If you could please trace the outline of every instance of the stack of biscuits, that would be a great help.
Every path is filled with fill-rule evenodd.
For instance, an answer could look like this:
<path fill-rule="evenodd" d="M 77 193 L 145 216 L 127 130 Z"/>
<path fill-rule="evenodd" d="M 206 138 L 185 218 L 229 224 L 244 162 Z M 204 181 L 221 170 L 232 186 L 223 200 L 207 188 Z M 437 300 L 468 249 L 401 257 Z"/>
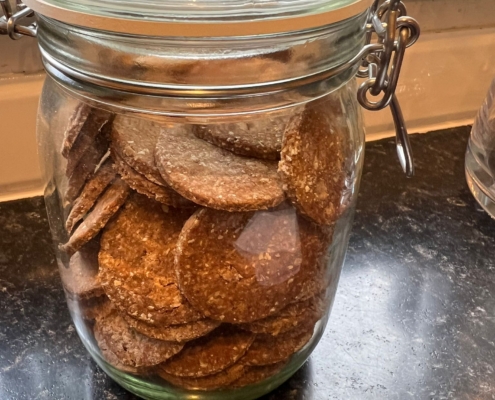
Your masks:
<path fill-rule="evenodd" d="M 162 122 L 125 115 L 114 115 L 82 103 L 77 106 L 68 124 L 61 155 L 66 158 L 67 187 L 63 201 L 71 207 L 65 222 L 69 240 L 59 247 L 70 257 L 69 265 L 61 273 L 73 314 L 89 322 L 103 358 L 117 369 L 137 375 L 156 375 L 173 385 L 187 389 L 210 390 L 242 387 L 260 382 L 278 373 L 313 337 L 316 324 L 327 311 L 328 259 L 335 224 L 348 206 L 344 201 L 349 172 L 346 163 L 349 156 L 348 132 L 335 116 L 342 112 L 337 102 L 319 100 L 309 105 L 275 116 L 257 116 L 243 121 L 209 125 L 193 125 Z"/>

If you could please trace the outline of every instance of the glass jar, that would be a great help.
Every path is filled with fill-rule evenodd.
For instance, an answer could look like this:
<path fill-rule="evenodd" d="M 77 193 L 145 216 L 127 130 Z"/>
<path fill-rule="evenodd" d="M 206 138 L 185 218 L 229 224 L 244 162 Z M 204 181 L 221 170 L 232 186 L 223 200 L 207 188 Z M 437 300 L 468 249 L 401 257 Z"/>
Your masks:
<path fill-rule="evenodd" d="M 372 14 L 382 17 L 386 10 L 375 5 L 370 11 L 366 1 L 300 1 L 228 4 L 210 0 L 159 4 L 142 2 L 137 10 L 134 2 L 92 2 L 88 0 L 65 4 L 31 1 L 27 4 L 38 12 L 38 40 L 48 75 L 41 96 L 38 121 L 39 152 L 46 183 L 45 199 L 59 267 L 70 311 L 80 338 L 100 367 L 123 387 L 147 399 L 253 399 L 273 390 L 301 367 L 320 340 L 329 317 L 347 247 L 363 163 L 364 128 L 357 96 L 356 76 L 361 60 L 375 50 L 367 65 L 383 64 L 385 85 L 395 80 L 387 76 L 389 63 L 384 59 L 378 63 L 387 41 L 382 31 L 380 44 L 369 45 Z M 368 66 L 369 83 L 381 80 L 376 68 Z M 392 40 L 399 52 L 413 41 Z M 403 152 L 408 140 L 397 142 Z M 398 74 L 400 63 L 393 66 Z"/>
<path fill-rule="evenodd" d="M 473 125 L 466 153 L 465 168 L 468 185 L 472 193 L 481 206 L 495 219 L 495 106 L 494 102 L 495 90 L 495 79 L 491 84 L 486 98 L 481 107 Z"/>
<path fill-rule="evenodd" d="M 121 385 L 145 398 L 187 398 L 191 390 L 206 390 L 199 398 L 255 398 L 278 386 L 303 364 L 323 334 L 334 297 L 348 241 L 362 167 L 364 134 L 354 79 L 319 99 L 277 110 L 268 109 L 243 116 L 235 112 L 219 117 L 206 117 L 194 122 L 185 117 L 154 116 L 101 105 L 75 96 L 68 87 L 47 77 L 40 105 L 38 135 L 47 184 L 45 196 L 51 227 L 56 242 L 59 267 L 73 320 L 85 346 L 101 367 Z"/>

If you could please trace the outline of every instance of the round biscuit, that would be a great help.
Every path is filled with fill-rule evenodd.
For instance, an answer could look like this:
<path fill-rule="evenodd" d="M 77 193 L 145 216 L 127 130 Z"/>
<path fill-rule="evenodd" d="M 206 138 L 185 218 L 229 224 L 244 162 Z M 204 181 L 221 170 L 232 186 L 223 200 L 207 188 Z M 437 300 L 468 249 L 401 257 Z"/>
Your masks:
<path fill-rule="evenodd" d="M 251 366 L 261 366 L 279 363 L 286 360 L 295 353 L 303 348 L 310 340 L 313 334 L 314 324 L 305 324 L 301 326 L 282 334 L 276 336 L 261 334 L 257 335 L 255 340 L 248 350 L 245 355 L 240 361 L 241 364 Z"/>
<path fill-rule="evenodd" d="M 193 340 L 203 336 L 209 333 L 218 327 L 221 323 L 208 319 L 203 319 L 181 324 L 162 326 L 156 326 L 150 325 L 126 315 L 124 315 L 124 319 L 137 331 L 149 337 L 161 340 L 177 342 L 185 342 Z"/>
<path fill-rule="evenodd" d="M 298 210 L 302 214 L 321 225 L 333 225 L 344 210 L 347 204 L 345 200 L 347 191 L 346 182 L 347 175 L 346 166 L 347 157 L 346 148 L 348 128 L 338 116 L 342 113 L 340 103 L 328 101 L 324 99 L 307 105 L 302 113 L 292 118 L 285 132 L 278 171 L 283 183 L 284 191 L 291 202 Z M 333 108 L 338 108 L 333 113 L 328 110 Z"/>
<path fill-rule="evenodd" d="M 193 378 L 197 378 L 215 374 L 226 369 L 234 364 L 241 359 L 253 342 L 255 337 L 252 333 L 236 329 L 230 326 L 223 325 L 208 335 L 186 344 L 182 352 L 169 360 L 160 367 L 165 373 L 175 376 Z"/>
<path fill-rule="evenodd" d="M 129 193 L 129 188 L 127 184 L 120 179 L 116 179 L 105 191 L 96 202 L 94 207 L 87 215 L 83 222 L 79 225 L 69 238 L 68 242 L 60 246 L 61 249 L 71 255 L 81 248 L 85 244 L 95 237 L 106 225 L 111 218 L 116 214 L 125 201 Z"/>
<path fill-rule="evenodd" d="M 290 303 L 294 301 L 308 283 L 314 281 L 319 269 L 318 262 L 327 249 L 329 244 L 316 225 L 298 216 L 292 207 L 286 207 L 277 210 L 246 213 L 231 213 L 209 209 L 198 210 L 185 224 L 178 241 L 176 253 L 176 268 L 179 286 L 183 294 L 196 309 L 208 317 L 222 322 L 239 323 L 256 321 L 277 313 Z"/>
<path fill-rule="evenodd" d="M 196 136 L 217 146 L 230 151 L 236 154 L 240 155 L 269 160 L 279 160 L 282 142 L 282 137 L 289 120 L 289 116 L 279 117 L 265 117 L 261 119 L 251 117 L 249 120 L 231 123 L 204 125 L 195 126 L 193 129 Z"/>
<path fill-rule="evenodd" d="M 184 198 L 164 183 L 163 185 L 158 185 L 149 180 L 143 175 L 139 173 L 123 160 L 123 159 L 117 152 L 112 152 L 112 157 L 114 161 L 114 168 L 119 173 L 122 178 L 131 188 L 140 193 L 163 204 L 178 208 L 196 207 L 194 203 Z"/>
<path fill-rule="evenodd" d="M 76 224 L 80 221 L 95 204 L 99 197 L 115 178 L 116 174 L 112 166 L 111 160 L 109 159 L 103 162 L 99 169 L 91 176 L 85 184 L 81 192 L 73 204 L 70 212 L 66 220 L 66 226 L 67 232 L 71 233 Z"/>
<path fill-rule="evenodd" d="M 190 390 L 206 391 L 210 391 L 224 388 L 241 378 L 245 367 L 241 365 L 236 364 L 216 374 L 198 378 L 193 378 L 179 377 L 168 374 L 161 369 L 158 369 L 158 375 L 165 380 L 175 386 Z"/>
<path fill-rule="evenodd" d="M 61 277 L 63 285 L 72 297 L 83 299 L 87 299 L 104 295 L 103 289 L 97 279 L 98 269 L 98 262 L 99 240 L 94 238 L 75 253 L 70 259 L 68 268 L 62 267 L 60 269 Z"/>
<path fill-rule="evenodd" d="M 158 326 L 162 325 L 186 323 L 204 318 L 202 314 L 193 309 L 177 288 L 174 266 L 174 252 L 181 228 L 191 212 L 167 207 L 142 195 L 133 194 L 128 200 L 119 214 L 106 228 L 102 234 L 99 258 L 99 279 L 106 293 L 118 309 L 144 322 Z"/>
<path fill-rule="evenodd" d="M 232 383 L 229 387 L 235 388 L 239 388 L 255 384 L 260 382 L 278 373 L 287 363 L 285 361 L 278 363 L 269 365 L 261 366 L 245 366 L 243 375 L 237 380 Z"/>
<path fill-rule="evenodd" d="M 94 331 L 97 342 L 103 341 L 108 347 L 117 357 L 120 363 L 124 365 L 137 368 L 154 366 L 164 362 L 181 351 L 185 345 L 179 343 L 162 341 L 148 337 L 139 333 L 132 329 L 118 313 L 114 312 L 102 318 L 97 319 L 94 327 Z"/>
<path fill-rule="evenodd" d="M 175 190 L 183 196 L 196 203 L 204 206 L 227 211 L 247 211 L 265 209 L 276 206 L 284 200 L 284 195 L 278 174 L 276 162 L 243 157 L 222 149 L 196 137 L 192 132 L 192 128 L 184 125 L 176 125 L 165 129 L 158 139 L 155 156 L 155 161 L 164 180 Z"/>
<path fill-rule="evenodd" d="M 314 298 L 290 304 L 277 314 L 264 319 L 245 324 L 241 324 L 240 327 L 254 333 L 261 334 L 270 334 L 274 336 L 282 334 L 310 321 L 315 322 L 320 319 L 324 312 L 324 308 L 321 304 L 321 300 L 316 298 Z"/>
<path fill-rule="evenodd" d="M 157 141 L 163 127 L 159 124 L 148 119 L 117 115 L 113 121 L 111 135 L 111 149 L 116 153 L 120 155 L 123 160 L 139 173 L 143 175 L 149 180 L 154 183 L 161 186 L 166 185 L 156 167 L 154 159 L 154 153 Z"/>

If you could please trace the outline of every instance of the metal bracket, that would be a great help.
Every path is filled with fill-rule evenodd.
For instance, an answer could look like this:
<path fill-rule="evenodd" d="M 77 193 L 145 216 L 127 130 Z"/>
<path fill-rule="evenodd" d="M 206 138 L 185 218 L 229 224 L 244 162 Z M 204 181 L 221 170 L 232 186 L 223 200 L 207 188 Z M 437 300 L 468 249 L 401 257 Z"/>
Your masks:
<path fill-rule="evenodd" d="M 23 4 L 21 0 L 16 0 L 16 9 L 13 11 L 9 0 L 0 0 L 0 5 L 4 15 L 0 17 L 0 34 L 8 35 L 12 40 L 17 40 L 25 36 L 36 37 L 37 26 L 35 22 L 27 25 L 23 25 L 19 22 L 24 19 L 34 16 L 34 12 Z"/>
<path fill-rule="evenodd" d="M 370 54 L 363 60 L 362 67 L 357 76 L 368 79 L 358 88 L 358 100 L 364 108 L 375 111 L 390 106 L 396 129 L 396 140 L 398 157 L 402 167 L 407 176 L 414 176 L 414 170 L 413 155 L 401 110 L 395 93 L 406 48 L 414 44 L 420 36 L 420 27 L 416 20 L 406 15 L 407 11 L 405 5 L 399 0 L 387 0 L 379 6 L 380 0 L 375 0 L 372 6 L 367 25 L 367 44 L 371 43 L 375 34 L 377 43 L 384 46 L 379 50 Z"/>

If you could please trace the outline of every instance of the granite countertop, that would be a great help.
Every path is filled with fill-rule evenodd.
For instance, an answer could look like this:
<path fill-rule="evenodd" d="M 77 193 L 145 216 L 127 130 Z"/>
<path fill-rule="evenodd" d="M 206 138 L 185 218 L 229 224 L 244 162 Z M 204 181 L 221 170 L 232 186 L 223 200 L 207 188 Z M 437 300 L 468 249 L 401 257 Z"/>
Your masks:
<path fill-rule="evenodd" d="M 495 223 L 477 204 L 468 190 L 464 176 L 464 154 L 470 128 L 461 128 L 413 136 L 411 140 L 416 159 L 416 178 L 405 179 L 396 160 L 393 139 L 367 144 L 365 166 L 353 232 L 332 315 L 325 335 L 309 361 L 290 381 L 268 396 L 265 400 L 389 399 L 495 399 L 495 275 Z M 55 261 L 43 201 L 41 197 L 0 204 L 0 400 L 103 400 L 128 400 L 136 398 L 112 382 L 89 357 L 78 338 L 66 307 Z"/>

